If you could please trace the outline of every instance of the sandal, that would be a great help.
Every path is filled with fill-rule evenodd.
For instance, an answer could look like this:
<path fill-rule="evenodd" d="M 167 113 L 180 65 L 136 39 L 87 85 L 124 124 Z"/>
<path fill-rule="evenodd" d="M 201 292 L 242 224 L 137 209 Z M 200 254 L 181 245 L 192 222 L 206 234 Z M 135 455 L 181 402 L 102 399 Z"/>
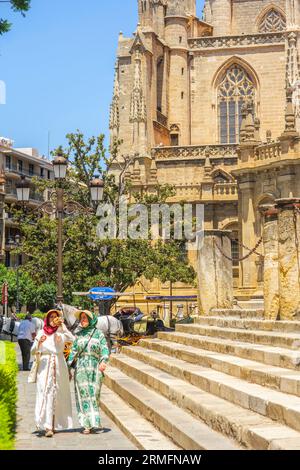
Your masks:
<path fill-rule="evenodd" d="M 86 428 L 86 429 L 83 430 L 82 433 L 83 434 L 87 435 L 91 433 L 91 430 Z"/>
<path fill-rule="evenodd" d="M 50 438 L 52 438 L 54 436 L 54 432 L 51 430 L 46 430 L 45 435 L 45 437 Z"/>

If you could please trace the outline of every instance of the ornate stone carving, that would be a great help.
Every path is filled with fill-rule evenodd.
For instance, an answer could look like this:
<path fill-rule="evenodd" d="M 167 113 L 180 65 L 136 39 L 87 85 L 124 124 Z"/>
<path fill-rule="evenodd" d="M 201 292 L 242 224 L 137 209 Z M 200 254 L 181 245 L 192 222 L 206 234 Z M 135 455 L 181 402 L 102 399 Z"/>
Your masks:
<path fill-rule="evenodd" d="M 173 147 L 157 147 L 153 149 L 153 153 L 156 159 L 162 160 L 173 159 L 201 159 L 205 160 L 209 155 L 209 158 L 223 158 L 238 159 L 237 145 L 233 144 L 231 145 L 221 145 L 199 146 Z"/>
<path fill-rule="evenodd" d="M 225 48 L 235 48 L 239 46 L 248 46 L 268 44 L 284 44 L 285 39 L 285 35 L 281 31 L 276 33 L 256 34 L 251 35 L 216 37 L 205 37 L 195 38 L 189 39 L 189 47 L 192 49 L 199 49 L 197 50 L 216 48 L 214 49 Z"/>
<path fill-rule="evenodd" d="M 119 104 L 120 92 L 118 70 L 118 64 L 116 64 L 115 70 L 114 91 L 113 98 L 110 110 L 110 124 L 109 126 L 111 130 L 114 129 L 119 129 L 120 122 L 119 121 Z"/>
<path fill-rule="evenodd" d="M 135 66 L 134 83 L 133 90 L 131 96 L 130 118 L 130 122 L 146 122 L 147 117 L 146 110 L 146 106 L 142 82 L 142 68 L 140 52 L 138 48 L 135 53 Z"/>
<path fill-rule="evenodd" d="M 277 10 L 273 8 L 272 8 L 265 14 L 259 26 L 259 32 L 263 33 L 276 32 L 284 31 L 286 28 L 286 18 Z"/>

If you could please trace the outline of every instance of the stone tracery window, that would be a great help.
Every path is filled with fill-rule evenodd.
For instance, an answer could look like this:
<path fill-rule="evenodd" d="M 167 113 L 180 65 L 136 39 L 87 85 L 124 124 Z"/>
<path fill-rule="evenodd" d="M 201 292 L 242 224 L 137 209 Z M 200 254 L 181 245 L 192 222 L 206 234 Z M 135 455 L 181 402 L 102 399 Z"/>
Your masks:
<path fill-rule="evenodd" d="M 233 64 L 227 69 L 223 78 L 218 88 L 218 103 L 219 125 L 219 140 L 221 144 L 234 143 L 238 143 L 242 117 L 241 113 L 243 104 L 249 101 L 255 101 L 255 86 L 249 74 L 240 66 L 236 64 Z"/>
<path fill-rule="evenodd" d="M 262 33 L 277 32 L 284 31 L 286 28 L 286 20 L 283 14 L 282 14 L 278 11 L 274 9 L 270 9 L 264 16 L 259 26 L 259 32 Z"/>

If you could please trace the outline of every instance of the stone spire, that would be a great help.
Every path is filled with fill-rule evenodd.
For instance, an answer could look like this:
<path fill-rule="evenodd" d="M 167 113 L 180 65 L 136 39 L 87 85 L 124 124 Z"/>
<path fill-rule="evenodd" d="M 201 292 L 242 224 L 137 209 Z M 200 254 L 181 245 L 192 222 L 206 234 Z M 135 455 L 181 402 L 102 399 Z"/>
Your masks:
<path fill-rule="evenodd" d="M 300 93 L 300 73 L 299 54 L 298 49 L 300 45 L 298 37 L 296 32 L 289 32 L 286 42 L 286 83 L 293 88 L 293 102 L 295 106 L 296 128 L 299 132 L 300 128 L 300 105 L 299 101 Z"/>
<path fill-rule="evenodd" d="M 253 118 L 254 110 L 254 105 L 252 101 L 249 101 L 246 106 L 247 115 L 245 121 L 245 137 L 244 141 L 247 142 L 254 142 L 255 140 L 255 133 L 254 116 Z"/>
<path fill-rule="evenodd" d="M 112 102 L 110 109 L 110 124 L 109 126 L 111 130 L 115 130 L 118 135 L 118 133 L 120 124 L 119 117 L 119 108 L 120 90 L 119 79 L 119 75 L 118 60 L 115 67 L 114 92 Z"/>
<path fill-rule="evenodd" d="M 141 170 L 139 160 L 139 155 L 137 154 L 136 153 L 134 163 L 132 176 L 131 178 L 132 182 L 136 183 L 140 183 L 141 181 Z"/>
<path fill-rule="evenodd" d="M 247 111 L 247 107 L 245 103 L 244 102 L 241 109 L 242 121 L 241 119 L 240 136 L 240 142 L 244 142 L 246 139 L 246 134 L 247 136 L 246 129 L 246 123 Z"/>
<path fill-rule="evenodd" d="M 255 130 L 254 134 L 254 138 L 256 142 L 261 142 L 260 133 L 260 119 L 256 117 L 254 120 L 254 126 Z"/>
<path fill-rule="evenodd" d="M 155 158 L 155 157 L 152 153 L 152 157 L 150 169 L 150 184 L 157 184 L 157 168 Z"/>
<path fill-rule="evenodd" d="M 291 86 L 287 86 L 286 91 L 286 100 L 285 123 L 285 129 L 283 133 L 280 138 L 282 140 L 288 139 L 299 136 L 299 134 L 296 129 L 296 122 L 295 113 L 293 105 L 293 90 Z"/>
<path fill-rule="evenodd" d="M 204 167 L 204 178 L 206 181 L 210 181 L 212 180 L 211 175 L 211 173 L 213 169 L 210 158 L 210 153 L 208 148 L 206 149 L 205 150 L 205 155 L 206 157 Z"/>
<path fill-rule="evenodd" d="M 134 83 L 133 90 L 131 95 L 130 118 L 130 122 L 134 123 L 135 122 L 146 122 L 146 106 L 144 94 L 143 90 L 142 77 L 142 69 L 140 49 L 135 50 L 135 55 L 134 64 L 135 62 Z"/>

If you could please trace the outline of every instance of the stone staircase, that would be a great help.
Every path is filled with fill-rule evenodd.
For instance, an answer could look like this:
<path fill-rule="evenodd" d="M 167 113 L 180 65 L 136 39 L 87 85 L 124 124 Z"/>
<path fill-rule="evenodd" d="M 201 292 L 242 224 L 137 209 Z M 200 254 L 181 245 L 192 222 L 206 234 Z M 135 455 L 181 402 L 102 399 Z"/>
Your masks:
<path fill-rule="evenodd" d="M 237 310 L 223 311 L 217 310 L 208 317 L 199 317 L 193 325 L 177 325 L 176 331 L 159 333 L 157 339 L 142 340 L 137 347 L 124 347 L 121 354 L 112 355 L 110 366 L 107 371 L 103 396 L 102 407 L 139 449 L 145 449 L 230 450 L 250 449 L 267 450 L 300 449 L 300 322 L 276 322 L 263 320 L 261 310 Z"/>

